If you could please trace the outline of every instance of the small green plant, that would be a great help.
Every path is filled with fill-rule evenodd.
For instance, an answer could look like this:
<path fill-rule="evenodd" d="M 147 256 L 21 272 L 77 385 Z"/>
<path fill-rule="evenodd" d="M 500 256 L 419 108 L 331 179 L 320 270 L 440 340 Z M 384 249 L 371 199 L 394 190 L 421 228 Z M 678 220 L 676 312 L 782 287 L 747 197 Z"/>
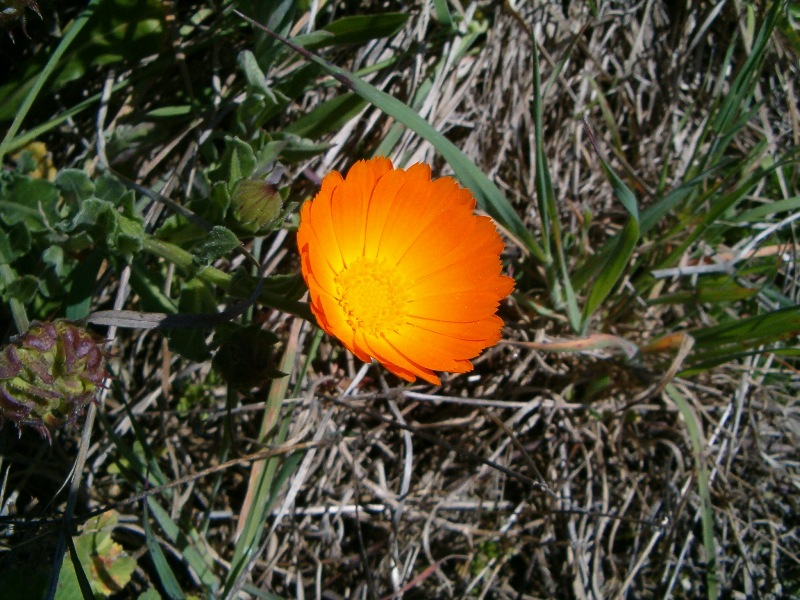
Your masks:
<path fill-rule="evenodd" d="M 120 517 L 111 510 L 88 521 L 84 524 L 82 533 L 73 540 L 74 555 L 63 563 L 58 585 L 57 597 L 69 598 L 82 596 L 78 577 L 76 570 L 78 564 L 83 571 L 80 577 L 85 577 L 95 598 L 107 598 L 124 591 L 130 580 L 133 572 L 137 566 L 136 560 L 127 554 L 120 544 L 113 540 L 112 535 Z"/>

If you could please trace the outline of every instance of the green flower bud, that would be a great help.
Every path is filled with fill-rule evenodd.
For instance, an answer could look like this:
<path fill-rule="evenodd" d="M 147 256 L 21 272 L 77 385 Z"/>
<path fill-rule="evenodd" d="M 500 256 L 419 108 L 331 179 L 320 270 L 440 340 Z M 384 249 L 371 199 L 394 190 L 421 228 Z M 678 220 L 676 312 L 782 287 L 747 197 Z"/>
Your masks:
<path fill-rule="evenodd" d="M 249 234 L 256 235 L 262 235 L 271 232 L 280 219 L 283 200 L 279 191 L 272 185 L 262 180 L 244 179 L 237 183 L 231 195 L 231 205 L 233 216 L 239 229 Z"/>
<path fill-rule="evenodd" d="M 0 350 L 0 422 L 11 421 L 21 430 L 24 425 L 37 430 L 41 436 L 50 441 L 50 430 L 75 423 L 89 402 L 93 401 L 107 374 L 103 366 L 105 354 L 96 341 L 88 332 L 70 321 L 58 320 L 52 322 L 33 322 L 27 332 L 14 338 Z"/>

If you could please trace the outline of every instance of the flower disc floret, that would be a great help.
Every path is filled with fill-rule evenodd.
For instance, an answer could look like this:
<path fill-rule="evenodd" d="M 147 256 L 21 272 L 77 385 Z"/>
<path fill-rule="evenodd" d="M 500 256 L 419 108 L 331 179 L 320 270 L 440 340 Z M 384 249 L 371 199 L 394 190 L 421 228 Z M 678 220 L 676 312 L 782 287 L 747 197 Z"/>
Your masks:
<path fill-rule="evenodd" d="M 407 286 L 400 275 L 384 262 L 365 258 L 357 261 L 342 270 L 336 277 L 338 302 L 349 326 L 355 331 L 361 331 L 366 335 L 379 336 L 388 332 L 397 332 L 406 320 L 408 299 Z"/>
<path fill-rule="evenodd" d="M 386 157 L 357 162 L 343 178 L 336 170 L 324 178 L 319 193 L 302 207 L 297 238 L 303 276 L 309 288 L 311 308 L 323 330 L 341 340 L 344 345 L 365 362 L 375 359 L 396 375 L 413 382 L 418 376 L 432 383 L 440 382 L 434 371 L 467 372 L 473 368 L 470 360 L 498 341 L 503 322 L 495 313 L 500 301 L 513 290 L 513 280 L 501 274 L 502 240 L 490 218 L 474 215 L 475 197 L 449 177 L 432 180 L 429 166 L 420 164 L 397 170 Z"/>

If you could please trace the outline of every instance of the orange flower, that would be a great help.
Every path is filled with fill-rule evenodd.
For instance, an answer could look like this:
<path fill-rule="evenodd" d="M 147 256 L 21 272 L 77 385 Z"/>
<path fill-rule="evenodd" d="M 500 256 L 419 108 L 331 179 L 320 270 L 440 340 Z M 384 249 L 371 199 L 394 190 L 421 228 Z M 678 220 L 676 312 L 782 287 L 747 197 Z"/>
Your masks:
<path fill-rule="evenodd" d="M 315 198 L 302 206 L 297 237 L 304 278 L 309 288 L 312 310 L 323 330 L 338 339 L 365 363 L 374 358 L 399 377 L 412 382 L 418 376 L 431 383 L 441 383 L 434 371 L 465 372 L 473 369 L 470 359 L 499 341 L 503 321 L 494 314 L 500 301 L 513 290 L 514 280 L 501 274 L 502 240 L 490 218 L 474 215 L 475 201 L 471 193 L 446 176 L 432 182 L 429 165 L 415 164 L 406 170 L 394 168 L 389 158 L 377 158 L 355 163 L 344 179 L 336 170 L 326 175 Z"/>

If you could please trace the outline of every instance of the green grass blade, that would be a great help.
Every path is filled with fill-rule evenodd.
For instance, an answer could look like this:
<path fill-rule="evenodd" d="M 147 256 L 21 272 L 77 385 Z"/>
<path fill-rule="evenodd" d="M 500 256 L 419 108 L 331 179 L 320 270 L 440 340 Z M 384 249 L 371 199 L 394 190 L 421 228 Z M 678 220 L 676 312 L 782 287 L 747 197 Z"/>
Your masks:
<path fill-rule="evenodd" d="M 735 171 L 734 163 L 739 162 L 731 159 L 721 161 L 676 187 L 655 203 L 642 211 L 640 219 L 640 233 L 644 235 L 650 232 L 661 220 L 686 202 L 691 197 L 703 188 L 703 184 L 711 179 Z"/>
<path fill-rule="evenodd" d="M 265 523 L 276 497 L 277 487 L 276 475 L 283 459 L 279 457 L 274 457 L 263 463 L 255 463 L 251 470 L 250 480 L 244 503 L 247 512 L 235 547 L 230 569 L 227 575 L 223 597 L 229 597 L 236 586 L 241 585 L 243 576 L 255 558 L 255 549 L 259 546 Z M 279 421 L 283 401 L 287 396 L 289 377 L 272 380 L 258 438 L 263 442 L 276 445 L 286 441 L 288 418 L 285 416 L 283 424 L 276 433 L 275 428 Z M 291 374 L 299 350 L 297 341 L 300 333 L 301 322 L 297 321 L 293 324 L 289 341 L 277 369 L 282 372 Z"/>
<path fill-rule="evenodd" d="M 670 398 L 677 406 L 686 424 L 693 450 L 694 458 L 697 470 L 697 484 L 700 501 L 703 544 L 706 554 L 706 569 L 707 599 L 714 600 L 719 597 L 718 580 L 716 568 L 717 562 L 715 536 L 714 537 L 712 507 L 709 489 L 709 475 L 705 460 L 706 448 L 699 419 L 689 403 L 673 384 L 667 384 L 665 389 Z"/>
<path fill-rule="evenodd" d="M 467 32 L 461 34 L 460 43 L 449 52 L 442 54 L 429 76 L 419 84 L 409 103 L 414 112 L 419 112 L 437 80 L 440 78 L 443 69 L 451 64 L 455 64 L 468 52 L 474 49 L 477 41 L 484 32 L 481 28 L 470 27 L 471 23 L 462 23 L 462 26 L 466 26 Z M 401 122 L 394 122 L 377 146 L 371 153 L 371 156 L 388 156 L 400 140 L 406 129 Z M 402 167 L 405 163 L 401 157 L 400 164 Z M 446 0 L 443 4 L 446 8 Z"/>
<path fill-rule="evenodd" d="M 614 191 L 615 195 L 630 216 L 621 232 L 607 243 L 609 250 L 601 253 L 604 258 L 603 262 L 596 267 L 594 282 L 584 305 L 583 320 L 585 324 L 593 313 L 608 296 L 622 277 L 639 240 L 639 216 L 636 198 L 630 190 L 611 168 L 599 152 L 593 134 L 587 124 L 587 132 L 606 176 Z"/>
<path fill-rule="evenodd" d="M 433 0 L 434 10 L 435 8 L 436 18 L 442 26 L 449 28 L 453 28 L 453 21 L 447 0 Z"/>
<path fill-rule="evenodd" d="M 800 196 L 795 196 L 781 200 L 767 203 L 763 205 L 743 212 L 735 217 L 733 221 L 738 223 L 751 222 L 757 222 L 766 217 L 782 212 L 792 212 L 800 210 Z"/>
<path fill-rule="evenodd" d="M 26 116 L 47 80 L 53 73 L 63 55 L 92 16 L 96 6 L 100 4 L 100 0 L 91 0 L 88 5 L 72 23 L 67 30 L 60 42 L 51 55 L 19 109 L 0 145 L 0 163 L 1 163 L 10 145 Z"/>
<path fill-rule="evenodd" d="M 54 117 L 27 130 L 12 139 L 7 137 L 0 147 L 0 160 L 4 154 L 11 153 L 23 147 L 48 132 L 58 127 L 70 119 L 99 102 L 103 95 L 99 93 L 89 97 Z M 127 80 L 116 83 L 111 89 L 111 93 L 114 94 L 129 85 L 130 81 Z"/>
<path fill-rule="evenodd" d="M 149 553 L 165 593 L 172 600 L 180 600 L 185 597 L 175 576 L 161 548 L 158 540 L 153 533 L 150 523 L 150 517 L 148 509 L 148 504 L 155 503 L 154 499 L 149 498 L 143 504 L 143 516 L 142 521 Z"/>
<path fill-rule="evenodd" d="M 740 349 L 745 344 L 765 343 L 775 341 L 800 334 L 800 306 L 794 306 L 760 315 L 737 320 L 706 328 L 693 330 L 691 334 L 695 339 L 695 349 L 709 349 L 726 345 L 735 345 Z"/>
<path fill-rule="evenodd" d="M 545 267 L 553 305 L 559 310 L 564 305 L 572 330 L 582 333 L 584 326 L 565 258 L 558 210 L 544 146 L 543 133 L 543 94 L 536 40 L 532 37 L 532 63 L 534 84 L 532 106 L 534 125 L 535 165 L 535 187 L 542 230 L 541 237 L 547 260 Z"/>
<path fill-rule="evenodd" d="M 81 594 L 85 600 L 93 600 L 95 597 L 85 571 L 78 555 L 78 553 L 71 535 L 67 535 L 65 539 L 67 544 L 70 557 Z"/>
<path fill-rule="evenodd" d="M 315 108 L 286 127 L 285 132 L 307 138 L 316 139 L 329 131 L 341 128 L 345 123 L 355 117 L 365 107 L 366 103 L 361 97 L 355 94 L 347 93 L 335 97 L 320 104 Z"/>
<path fill-rule="evenodd" d="M 791 340 L 790 348 L 796 345 L 796 336 L 800 335 L 800 306 L 793 305 L 788 307 L 752 317 L 732 321 L 714 326 L 694 329 L 689 332 L 695 340 L 694 348 L 687 365 L 681 372 L 681 376 L 689 376 L 706 370 L 714 366 L 756 354 L 771 353 L 780 353 L 787 349 L 779 344 L 782 340 Z"/>
<path fill-rule="evenodd" d="M 515 238 L 519 244 L 542 262 L 547 262 L 547 258 L 543 250 L 527 229 L 504 195 L 484 173 L 450 141 L 404 103 L 388 94 L 383 92 L 349 72 L 294 44 L 286 38 L 266 28 L 238 11 L 234 12 L 257 28 L 278 40 L 321 68 L 343 84 L 388 115 L 394 118 L 431 143 L 442 155 L 450 165 L 461 182 L 473 192 L 480 208 L 489 214 Z"/>
<path fill-rule="evenodd" d="M 677 263 L 685 253 L 697 240 L 702 238 L 705 242 L 711 244 L 712 240 L 709 234 L 709 228 L 717 222 L 725 213 L 748 195 L 763 179 L 765 172 L 759 168 L 755 173 L 742 182 L 739 186 L 730 192 L 719 196 L 715 195 L 711 206 L 699 220 L 692 223 L 691 230 L 677 247 L 672 250 L 665 258 L 658 263 L 655 269 L 667 268 Z"/>
<path fill-rule="evenodd" d="M 697 171 L 705 171 L 708 165 L 714 165 L 722 159 L 736 132 L 744 126 L 756 109 L 752 106 L 754 102 L 754 90 L 758 84 L 761 68 L 769 41 L 776 26 L 778 18 L 785 6 L 786 0 L 774 1 L 767 13 L 744 63 L 726 90 L 724 86 L 725 78 L 719 77 L 714 94 L 716 98 L 716 109 L 712 109 L 704 131 L 695 147 L 695 156 L 698 160 Z M 725 62 L 726 67 L 733 64 L 734 39 L 728 47 Z M 711 135 L 710 147 L 702 150 L 702 154 L 698 156 L 698 151 L 704 147 L 704 142 Z"/>
<path fill-rule="evenodd" d="M 128 468 L 120 470 L 133 484 L 140 485 L 143 481 L 153 486 L 164 486 L 168 479 L 160 468 L 147 443 L 147 438 L 134 416 L 128 411 L 134 433 L 143 450 L 146 464 L 141 458 L 123 439 L 118 436 L 102 411 L 97 414 L 103 424 L 105 432 L 127 463 Z M 194 572 L 206 588 L 213 591 L 220 585 L 214 574 L 211 562 L 196 547 L 196 542 L 189 537 L 196 535 L 193 527 L 188 527 L 188 535 L 173 521 L 168 513 L 151 496 L 148 500 L 148 505 L 161 530 L 169 541 L 179 549 L 186 563 Z M 166 493 L 171 495 L 171 490 Z"/>

